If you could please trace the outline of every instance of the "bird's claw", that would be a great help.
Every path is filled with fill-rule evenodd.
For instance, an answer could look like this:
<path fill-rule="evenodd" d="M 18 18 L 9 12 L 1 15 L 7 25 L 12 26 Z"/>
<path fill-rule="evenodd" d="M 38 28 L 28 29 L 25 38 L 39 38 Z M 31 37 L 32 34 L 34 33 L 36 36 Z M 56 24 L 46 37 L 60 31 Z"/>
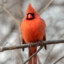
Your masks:
<path fill-rule="evenodd" d="M 40 41 L 37 41 L 37 47 L 39 45 Z"/>
<path fill-rule="evenodd" d="M 31 47 L 31 43 L 29 43 L 29 47 Z"/>

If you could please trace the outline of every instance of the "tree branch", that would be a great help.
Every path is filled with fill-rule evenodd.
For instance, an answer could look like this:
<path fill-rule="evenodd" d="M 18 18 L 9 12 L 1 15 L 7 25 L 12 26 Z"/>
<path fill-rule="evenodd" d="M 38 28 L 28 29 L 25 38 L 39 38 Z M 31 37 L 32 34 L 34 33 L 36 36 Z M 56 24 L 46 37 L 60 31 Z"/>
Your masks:
<path fill-rule="evenodd" d="M 35 46 L 48 45 L 53 44 L 57 44 L 64 43 L 64 40 L 56 40 L 54 41 L 42 41 L 38 44 L 40 45 L 38 45 L 36 41 L 36 43 L 31 43 L 31 46 Z M 22 48 L 26 48 L 30 47 L 30 45 L 28 44 L 21 44 L 23 45 L 17 46 L 5 47 L 0 47 L 0 52 L 2 52 L 8 50 L 18 49 Z"/>
<path fill-rule="evenodd" d="M 50 0 L 48 3 L 39 13 L 40 14 L 43 12 L 52 4 L 53 0 Z"/>
<path fill-rule="evenodd" d="M 0 5 L 0 9 L 1 7 L 10 17 L 11 15 L 11 17 L 18 25 L 19 27 L 20 23 L 9 11 L 10 10 L 8 10 L 3 6 Z"/>
<path fill-rule="evenodd" d="M 64 58 L 64 56 L 63 56 L 56 61 L 55 62 L 54 64 L 58 63 L 58 62 Z"/>
<path fill-rule="evenodd" d="M 46 43 L 46 41 L 42 41 L 45 42 L 45 43 L 41 43 L 44 45 L 38 49 L 35 53 L 32 53 L 34 54 L 30 56 L 24 63 L 25 64 L 34 56 L 42 49 L 45 44 L 52 44 L 52 43 L 55 44 L 59 41 L 49 41 Z M 60 40 L 58 44 L 59 44 L 61 40 Z M 62 42 L 63 42 L 63 41 L 62 40 Z M 51 43 L 49 43 L 49 42 L 50 42 Z"/>
<path fill-rule="evenodd" d="M 42 41 L 38 44 L 40 45 L 38 45 L 36 41 L 36 43 L 31 43 L 31 46 L 35 46 L 41 46 L 34 54 L 27 59 L 24 63 L 25 64 L 34 56 L 42 49 L 44 45 L 57 44 L 64 43 L 64 40 L 56 40 L 54 41 Z M 2 47 L 0 48 L 0 52 L 2 52 L 8 50 L 18 49 L 23 48 L 29 48 L 30 46 L 30 44 L 23 44 L 19 46 L 16 46 L 6 47 Z"/>

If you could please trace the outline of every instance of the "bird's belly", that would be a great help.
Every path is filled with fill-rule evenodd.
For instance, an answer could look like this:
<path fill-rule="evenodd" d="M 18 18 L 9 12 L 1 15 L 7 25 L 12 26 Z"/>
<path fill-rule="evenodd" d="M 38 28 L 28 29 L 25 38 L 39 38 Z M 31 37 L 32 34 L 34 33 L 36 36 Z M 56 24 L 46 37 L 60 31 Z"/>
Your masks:
<path fill-rule="evenodd" d="M 27 29 L 23 31 L 23 37 L 26 43 L 30 42 L 34 42 L 43 40 L 43 34 L 44 36 L 43 30 L 37 29 L 32 29 L 34 30 L 30 29 Z"/>

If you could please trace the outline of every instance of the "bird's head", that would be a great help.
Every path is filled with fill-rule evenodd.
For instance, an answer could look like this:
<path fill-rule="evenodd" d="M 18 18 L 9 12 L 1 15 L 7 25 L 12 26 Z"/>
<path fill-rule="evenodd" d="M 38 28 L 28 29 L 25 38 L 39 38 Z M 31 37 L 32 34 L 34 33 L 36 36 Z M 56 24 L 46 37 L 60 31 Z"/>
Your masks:
<path fill-rule="evenodd" d="M 26 11 L 26 18 L 27 20 L 31 20 L 35 18 L 36 16 L 37 15 L 38 15 L 35 10 L 31 5 L 30 2 Z"/>

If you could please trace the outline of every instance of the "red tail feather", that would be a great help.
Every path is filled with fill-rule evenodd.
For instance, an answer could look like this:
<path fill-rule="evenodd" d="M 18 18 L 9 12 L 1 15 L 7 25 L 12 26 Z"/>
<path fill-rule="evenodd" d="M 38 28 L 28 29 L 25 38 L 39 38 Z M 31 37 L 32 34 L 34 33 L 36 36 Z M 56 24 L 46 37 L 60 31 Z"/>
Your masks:
<path fill-rule="evenodd" d="M 37 64 L 37 55 L 35 55 L 35 56 L 31 58 L 28 62 L 28 64 Z M 29 57 L 34 53 L 36 52 L 36 47 L 34 51 L 30 50 L 35 48 L 32 47 L 30 48 L 29 49 Z"/>

